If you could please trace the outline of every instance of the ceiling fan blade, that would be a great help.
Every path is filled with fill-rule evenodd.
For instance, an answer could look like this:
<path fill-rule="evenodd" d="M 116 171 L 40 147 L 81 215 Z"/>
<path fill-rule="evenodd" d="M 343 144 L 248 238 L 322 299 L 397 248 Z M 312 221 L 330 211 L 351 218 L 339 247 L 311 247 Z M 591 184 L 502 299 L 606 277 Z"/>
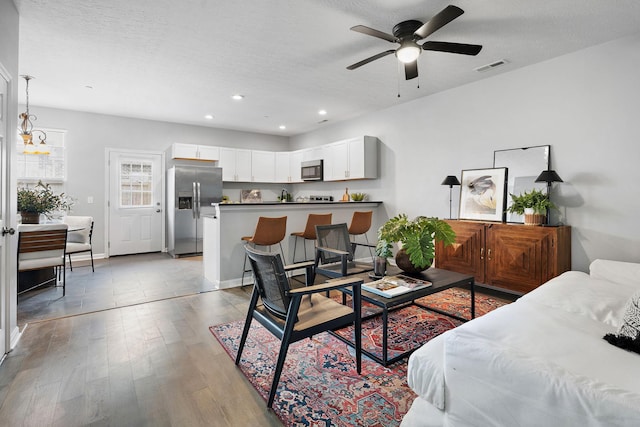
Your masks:
<path fill-rule="evenodd" d="M 464 13 L 464 11 L 457 6 L 449 5 L 433 17 L 413 33 L 423 39 L 438 30 Z"/>
<path fill-rule="evenodd" d="M 382 52 L 373 56 L 370 57 L 346 67 L 349 70 L 353 70 L 361 66 L 369 63 L 373 61 L 381 58 L 390 54 L 395 53 L 395 50 L 387 50 L 389 51 Z"/>
<path fill-rule="evenodd" d="M 349 28 L 353 31 L 361 33 L 367 35 L 375 37 L 392 42 L 398 42 L 398 39 L 394 36 L 390 34 L 368 27 L 362 25 L 359 25 Z"/>
<path fill-rule="evenodd" d="M 410 63 L 406 63 L 404 64 L 405 68 L 405 74 L 406 80 L 409 80 L 418 77 L 418 71 L 417 60 Z"/>
<path fill-rule="evenodd" d="M 422 44 L 422 48 L 425 50 L 437 51 L 469 55 L 476 56 L 481 50 L 483 45 L 466 44 L 446 42 L 432 41 L 428 41 Z"/>

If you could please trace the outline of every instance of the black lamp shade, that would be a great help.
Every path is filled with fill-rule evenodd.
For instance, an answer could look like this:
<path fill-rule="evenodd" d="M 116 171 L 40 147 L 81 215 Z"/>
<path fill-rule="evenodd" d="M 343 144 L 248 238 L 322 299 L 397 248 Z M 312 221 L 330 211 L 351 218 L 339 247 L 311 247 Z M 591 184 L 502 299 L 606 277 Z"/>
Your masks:
<path fill-rule="evenodd" d="M 544 182 L 548 183 L 557 182 L 563 182 L 563 181 L 555 171 L 556 170 L 544 170 L 535 180 L 535 182 Z"/>
<path fill-rule="evenodd" d="M 455 185 L 461 185 L 457 177 L 455 176 L 447 176 L 444 180 L 441 185 L 448 185 L 451 187 Z"/>

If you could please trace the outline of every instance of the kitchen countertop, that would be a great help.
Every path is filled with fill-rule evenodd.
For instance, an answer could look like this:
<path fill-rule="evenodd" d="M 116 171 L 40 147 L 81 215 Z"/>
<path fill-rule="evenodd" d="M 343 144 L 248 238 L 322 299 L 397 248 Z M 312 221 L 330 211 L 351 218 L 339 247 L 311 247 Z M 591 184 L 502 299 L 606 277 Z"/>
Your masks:
<path fill-rule="evenodd" d="M 297 205 L 345 205 L 370 204 L 382 204 L 382 201 L 363 201 L 359 202 L 325 201 L 286 202 L 272 201 L 274 202 L 248 203 L 219 203 L 220 207 L 233 206 L 241 206 L 245 207 L 250 206 L 274 206 Z"/>

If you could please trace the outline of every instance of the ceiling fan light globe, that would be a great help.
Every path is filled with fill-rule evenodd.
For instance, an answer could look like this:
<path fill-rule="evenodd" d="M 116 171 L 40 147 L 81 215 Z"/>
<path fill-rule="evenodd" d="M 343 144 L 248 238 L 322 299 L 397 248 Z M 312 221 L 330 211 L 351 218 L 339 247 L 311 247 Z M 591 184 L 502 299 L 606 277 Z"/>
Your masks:
<path fill-rule="evenodd" d="M 420 54 L 422 49 L 416 45 L 406 45 L 408 46 L 403 46 L 399 48 L 396 52 L 396 56 L 400 62 L 405 63 L 410 63 L 416 61 Z"/>

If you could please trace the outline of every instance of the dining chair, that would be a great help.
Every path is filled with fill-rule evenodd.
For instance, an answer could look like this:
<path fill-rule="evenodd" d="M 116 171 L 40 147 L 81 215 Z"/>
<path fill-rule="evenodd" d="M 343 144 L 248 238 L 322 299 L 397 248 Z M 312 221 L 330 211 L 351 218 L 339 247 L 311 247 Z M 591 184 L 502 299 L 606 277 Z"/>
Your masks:
<path fill-rule="evenodd" d="M 92 235 L 94 223 L 92 216 L 66 216 L 64 221 L 69 227 L 66 249 L 71 271 L 73 271 L 71 255 L 76 254 L 90 252 L 91 266 L 93 272 L 95 271 L 94 266 L 94 262 L 92 248 Z"/>
<path fill-rule="evenodd" d="M 338 223 L 340 224 L 320 225 L 316 226 L 316 232 L 317 238 L 314 274 L 319 273 L 327 277 L 334 278 L 357 274 L 373 270 L 373 263 L 367 263 L 359 262 L 354 259 L 355 248 L 358 246 L 368 246 L 351 241 L 346 223 Z"/>
<path fill-rule="evenodd" d="M 359 375 L 361 371 L 361 298 L 360 287 L 363 282 L 362 278 L 351 278 L 334 282 L 314 285 L 307 273 L 306 286 L 295 288 L 291 286 L 286 274 L 286 269 L 279 254 L 265 252 L 246 246 L 245 250 L 256 278 L 235 362 L 236 366 L 240 363 L 244 346 L 248 336 L 252 320 L 255 319 L 281 341 L 273 378 L 267 402 L 268 409 L 272 406 L 286 357 L 290 344 L 323 332 L 339 329 L 354 324 L 354 339 L 356 358 L 356 369 Z M 353 308 L 339 303 L 332 299 L 319 294 L 351 286 L 353 294 Z M 309 274 L 314 263 L 305 261 L 289 268 L 299 268 L 304 265 Z"/>
<path fill-rule="evenodd" d="M 308 216 L 304 231 L 298 232 L 292 232 L 291 235 L 295 237 L 294 244 L 294 249 L 292 259 L 294 263 L 296 262 L 295 258 L 298 238 L 302 238 L 304 247 L 305 261 L 308 260 L 306 246 L 307 240 L 316 241 L 316 225 L 330 224 L 332 219 L 332 213 L 324 214 L 318 214 L 310 213 Z"/>
<path fill-rule="evenodd" d="M 62 277 L 63 297 L 66 293 L 65 254 L 68 224 L 22 224 L 18 226 L 18 244 L 17 271 L 20 272 L 44 269 L 49 268 L 53 268 L 55 273 L 54 278 L 46 282 L 38 284 L 22 291 L 23 292 L 48 283 L 52 280 L 57 280 L 58 276 L 58 271 L 62 269 Z"/>
<path fill-rule="evenodd" d="M 376 246 L 370 244 L 366 233 L 370 230 L 372 222 L 372 217 L 373 211 L 354 211 L 351 222 L 348 229 L 349 235 L 353 237 L 354 243 L 356 236 L 360 235 L 364 235 L 365 240 L 372 260 L 374 259 L 373 254 L 372 248 Z"/>

